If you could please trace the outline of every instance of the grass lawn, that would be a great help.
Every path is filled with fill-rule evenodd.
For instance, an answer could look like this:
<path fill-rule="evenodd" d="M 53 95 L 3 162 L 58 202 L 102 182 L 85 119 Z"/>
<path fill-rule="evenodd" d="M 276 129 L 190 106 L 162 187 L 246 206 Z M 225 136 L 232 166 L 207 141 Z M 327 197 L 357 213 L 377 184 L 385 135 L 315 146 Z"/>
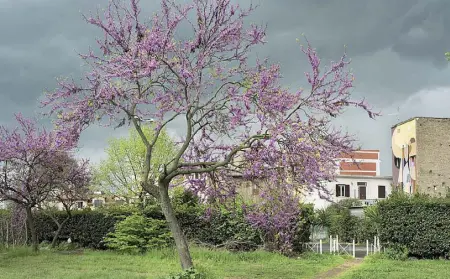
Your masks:
<path fill-rule="evenodd" d="M 79 255 L 74 254 L 70 255 L 47 251 L 41 251 L 38 255 L 32 254 L 28 249 L 22 248 L 8 251 L 0 251 L 0 278 L 43 278 L 112 278 L 116 279 L 125 278 L 162 278 L 180 271 L 179 264 L 174 251 L 170 250 L 154 251 L 143 256 L 121 255 L 106 251 L 86 251 Z M 298 259 L 290 259 L 276 254 L 260 251 L 245 253 L 232 253 L 225 251 L 210 250 L 193 247 L 192 252 L 197 269 L 207 274 L 209 278 L 225 279 L 268 278 L 310 278 L 321 272 L 343 263 L 345 258 L 337 256 L 311 254 Z"/>
<path fill-rule="evenodd" d="M 450 278 L 450 261 L 438 260 L 421 260 L 397 261 L 382 259 L 379 257 L 367 257 L 361 265 L 343 274 L 339 279 L 370 279 L 374 278 L 399 279 L 407 278 L 408 279 L 446 279 Z"/>

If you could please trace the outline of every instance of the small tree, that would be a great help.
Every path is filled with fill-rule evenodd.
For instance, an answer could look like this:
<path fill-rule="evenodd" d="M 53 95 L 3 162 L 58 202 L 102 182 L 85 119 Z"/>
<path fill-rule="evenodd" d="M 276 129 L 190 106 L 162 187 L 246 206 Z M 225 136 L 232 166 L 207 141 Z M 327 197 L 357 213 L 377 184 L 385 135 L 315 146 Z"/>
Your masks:
<path fill-rule="evenodd" d="M 144 167 L 146 148 L 139 135 L 135 129 L 131 129 L 127 138 L 113 138 L 108 141 L 108 146 L 106 149 L 107 158 L 101 161 L 96 169 L 94 179 L 95 183 L 95 187 L 106 192 L 124 197 L 128 200 L 135 197 L 139 197 L 142 204 L 145 192 L 141 185 L 141 175 Z M 170 162 L 176 152 L 175 144 L 165 130 L 162 130 L 154 147 L 154 152 L 150 162 L 151 166 L 150 176 L 157 177 L 159 167 Z M 154 136 L 153 127 L 142 126 L 142 131 L 146 137 L 151 138 Z"/>
<path fill-rule="evenodd" d="M 321 187 L 319 181 L 334 179 L 336 160 L 342 152 L 353 150 L 352 137 L 331 128 L 331 120 L 344 112 L 345 108 L 352 105 L 363 108 L 373 117 L 365 103 L 351 100 L 350 91 L 354 79 L 346 68 L 349 63 L 345 56 L 322 71 L 321 62 L 315 50 L 309 45 L 301 48 L 311 66 L 311 72 L 306 74 L 309 90 L 289 90 L 281 86 L 280 66 L 258 59 L 253 66 L 248 58 L 254 47 L 264 43 L 266 28 L 255 25 L 245 26 L 244 21 L 255 8 L 242 9 L 228 0 L 193 0 L 191 4 L 183 5 L 174 0 L 161 0 L 161 12 L 153 15 L 150 22 L 142 22 L 138 0 L 129 0 L 130 6 L 116 0 L 111 0 L 104 19 L 98 14 L 86 20 L 104 32 L 104 38 L 98 41 L 102 54 L 91 52 L 80 57 L 92 67 L 82 86 L 66 80 L 61 81 L 58 89 L 48 95 L 44 102 L 58 118 L 56 123 L 76 137 L 89 125 L 104 120 L 119 126 L 129 122 L 138 133 L 145 147 L 141 185 L 149 193 L 158 199 L 175 241 L 183 270 L 193 266 L 186 239 L 173 210 L 168 191 L 174 178 L 194 174 L 201 176 L 209 175 L 214 183 L 205 183 L 205 179 L 190 179 L 189 184 L 221 202 L 227 197 L 235 195 L 235 185 L 225 182 L 238 171 L 249 181 L 262 176 L 273 186 L 261 193 L 266 199 L 283 193 Z M 163 128 L 176 121 L 182 126 L 183 139 L 177 152 L 168 163 L 161 165 L 157 176 L 151 175 L 155 146 Z M 152 138 L 143 133 L 143 122 L 153 119 L 156 124 Z M 246 164 L 237 165 L 232 162 L 238 153 L 242 153 Z M 293 197 L 286 199 L 287 205 L 299 206 Z M 268 212 L 265 206 L 255 206 L 256 211 Z M 292 228 L 284 228 L 287 234 Z M 294 222 L 284 222 L 288 226 Z M 273 203 L 279 209 L 279 203 Z"/>
<path fill-rule="evenodd" d="M 62 166 L 58 163 L 59 157 L 72 147 L 71 142 L 68 138 L 64 138 L 54 132 L 47 132 L 46 130 L 36 128 L 35 122 L 24 118 L 20 115 L 16 115 L 16 119 L 19 124 L 19 128 L 10 130 L 5 127 L 0 127 L 0 159 L 1 167 L 0 190 L 0 196 L 4 199 L 9 200 L 24 208 L 26 212 L 28 226 L 31 234 L 33 251 L 38 251 L 38 241 L 33 216 L 32 209 L 46 201 L 59 183 L 63 170 Z"/>
<path fill-rule="evenodd" d="M 63 169 L 54 188 L 50 193 L 46 203 L 46 208 L 42 208 L 43 203 L 38 205 L 39 208 L 43 209 L 43 213 L 50 217 L 55 223 L 57 227 L 51 243 L 52 248 L 56 247 L 57 242 L 60 232 L 65 224 L 72 216 L 71 212 L 78 201 L 86 199 L 88 193 L 90 181 L 90 172 L 88 166 L 88 162 L 84 160 L 78 161 L 68 154 L 60 154 L 57 164 Z M 67 213 L 66 217 L 61 222 L 47 206 L 55 202 L 60 204 Z"/>

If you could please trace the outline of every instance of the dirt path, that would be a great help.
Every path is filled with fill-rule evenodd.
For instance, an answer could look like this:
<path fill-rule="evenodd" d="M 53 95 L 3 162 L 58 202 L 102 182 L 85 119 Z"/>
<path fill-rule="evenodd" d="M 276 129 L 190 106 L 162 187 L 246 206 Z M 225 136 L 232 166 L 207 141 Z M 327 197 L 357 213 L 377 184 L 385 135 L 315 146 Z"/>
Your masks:
<path fill-rule="evenodd" d="M 364 259 L 360 259 L 356 258 L 348 261 L 341 265 L 331 269 L 318 275 L 313 279 L 324 279 L 337 278 L 337 276 L 342 274 L 343 272 L 353 268 L 361 264 L 363 260 Z"/>

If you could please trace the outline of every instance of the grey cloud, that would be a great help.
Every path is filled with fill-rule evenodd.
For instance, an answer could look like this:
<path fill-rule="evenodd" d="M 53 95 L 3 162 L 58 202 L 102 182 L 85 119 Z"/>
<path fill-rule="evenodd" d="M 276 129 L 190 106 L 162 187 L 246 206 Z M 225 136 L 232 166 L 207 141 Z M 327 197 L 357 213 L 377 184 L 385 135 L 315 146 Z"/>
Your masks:
<path fill-rule="evenodd" d="M 343 0 L 338 1 L 326 0 L 234 0 L 244 6 L 251 2 L 261 5 L 251 17 L 250 22 L 268 24 L 267 44 L 253 52 L 261 57 L 269 56 L 271 60 L 281 62 L 285 85 L 296 87 L 305 86 L 303 73 L 309 69 L 296 40 L 304 33 L 323 59 L 324 63 L 338 59 L 347 45 L 347 54 L 353 59 L 352 67 L 356 77 L 354 94 L 365 99 L 387 114 L 396 111 L 397 106 L 409 107 L 401 112 L 401 121 L 409 115 L 425 113 L 435 116 L 446 116 L 446 111 L 441 104 L 446 102 L 447 91 L 432 91 L 436 88 L 450 87 L 450 73 L 443 53 L 450 50 L 450 0 L 379 0 L 375 1 Z M 97 29 L 85 23 L 81 15 L 105 6 L 108 0 L 95 1 L 87 0 L 72 1 L 68 0 L 0 0 L 0 94 L 0 124 L 10 123 L 13 112 L 22 111 L 28 116 L 38 112 L 37 100 L 45 89 L 55 89 L 57 76 L 78 76 L 82 73 L 81 61 L 77 56 L 77 52 L 85 53 L 90 45 L 95 48 L 95 37 L 101 34 Z M 336 123 L 357 134 L 364 146 L 368 148 L 380 148 L 388 166 L 389 144 L 389 127 L 397 120 L 396 116 L 384 116 L 375 121 L 369 119 L 356 109 L 350 111 Z M 84 155 L 100 158 L 108 136 L 125 134 L 125 130 L 92 127 L 83 134 L 81 143 Z M 140 1 L 143 6 L 143 18 L 149 18 L 152 12 L 159 8 L 159 1 Z M 169 128 L 173 131 L 180 131 L 181 123 L 177 122 Z M 426 92 L 443 92 L 439 98 Z M 388 175 L 390 167 L 384 167 L 383 172 Z M 419 102 L 423 106 L 410 106 Z M 425 98 L 431 98 L 428 103 Z M 410 101 L 415 98 L 419 101 Z"/>

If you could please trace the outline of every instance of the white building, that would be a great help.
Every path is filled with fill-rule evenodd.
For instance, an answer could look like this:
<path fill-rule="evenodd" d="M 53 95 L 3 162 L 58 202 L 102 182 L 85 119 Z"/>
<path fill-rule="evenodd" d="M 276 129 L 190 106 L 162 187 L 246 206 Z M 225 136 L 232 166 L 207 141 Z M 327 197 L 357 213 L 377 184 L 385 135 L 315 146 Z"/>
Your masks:
<path fill-rule="evenodd" d="M 381 199 L 383 199 L 390 195 L 392 191 L 392 176 L 380 176 L 380 158 L 378 150 L 361 150 L 356 151 L 351 154 L 342 156 L 339 160 L 338 174 L 335 181 L 331 182 L 324 182 L 323 186 L 327 190 L 320 193 L 317 189 L 306 195 L 302 201 L 314 204 L 315 209 L 322 209 L 332 204 L 344 199 L 356 199 L 360 200 L 363 206 L 371 205 Z M 327 191 L 329 195 L 325 194 Z"/>

